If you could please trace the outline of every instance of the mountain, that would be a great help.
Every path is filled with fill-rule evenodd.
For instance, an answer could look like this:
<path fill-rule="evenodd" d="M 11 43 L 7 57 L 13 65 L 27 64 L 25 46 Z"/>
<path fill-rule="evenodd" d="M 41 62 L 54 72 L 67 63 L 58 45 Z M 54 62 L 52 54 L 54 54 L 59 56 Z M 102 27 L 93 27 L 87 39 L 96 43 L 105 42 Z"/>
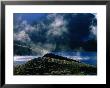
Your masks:
<path fill-rule="evenodd" d="M 83 63 L 79 61 L 70 59 L 65 57 L 59 56 L 51 53 L 47 53 L 49 54 L 46 54 L 42 57 L 35 58 L 22 65 L 21 65 L 14 67 L 14 75 L 96 75 L 97 73 L 97 68 L 94 66 Z"/>
<path fill-rule="evenodd" d="M 61 56 L 53 54 L 54 53 L 49 53 L 47 54 L 46 54 L 42 57 L 46 58 L 44 57 L 48 58 L 52 58 L 50 59 L 54 58 L 56 60 L 61 60 L 68 61 L 72 61 L 80 63 L 80 61 L 78 60 L 70 59 L 66 57 Z"/>
<path fill-rule="evenodd" d="M 19 56 L 24 55 L 37 55 L 37 52 L 34 50 L 33 49 L 32 45 L 30 43 L 26 42 L 18 41 L 19 40 L 14 40 L 14 55 L 21 55 Z"/>

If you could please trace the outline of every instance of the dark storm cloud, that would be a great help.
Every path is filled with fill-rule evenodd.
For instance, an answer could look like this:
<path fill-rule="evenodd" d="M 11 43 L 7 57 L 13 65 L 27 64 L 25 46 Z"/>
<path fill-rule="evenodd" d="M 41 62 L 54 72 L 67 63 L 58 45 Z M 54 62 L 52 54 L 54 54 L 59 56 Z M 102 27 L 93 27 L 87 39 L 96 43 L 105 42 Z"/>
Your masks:
<path fill-rule="evenodd" d="M 52 14 L 45 14 L 45 15 L 44 19 L 37 21 L 39 20 L 34 21 L 32 24 L 30 23 L 26 20 L 22 20 L 22 16 L 18 16 L 17 22 L 18 23 L 14 24 L 14 40 L 18 40 L 24 42 L 30 43 L 33 47 L 38 47 L 39 49 L 43 49 L 48 51 L 63 50 L 72 50 L 79 49 L 81 47 L 85 50 L 91 50 L 90 47 L 95 48 L 92 50 L 96 50 L 96 46 L 95 43 L 92 47 L 92 43 L 94 42 L 96 43 L 97 24 L 97 21 L 96 14 L 86 13 L 54 13 Z M 91 46 L 87 47 L 84 46 L 86 44 Z M 89 44 L 88 42 L 93 42 Z M 30 16 L 31 18 L 31 15 Z"/>

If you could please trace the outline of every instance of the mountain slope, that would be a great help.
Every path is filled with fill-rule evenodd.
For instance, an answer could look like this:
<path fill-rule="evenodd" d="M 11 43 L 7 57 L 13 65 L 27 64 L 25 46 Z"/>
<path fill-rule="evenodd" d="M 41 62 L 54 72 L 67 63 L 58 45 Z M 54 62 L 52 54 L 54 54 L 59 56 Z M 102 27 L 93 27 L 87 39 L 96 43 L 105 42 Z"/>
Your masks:
<path fill-rule="evenodd" d="M 94 66 L 89 65 L 84 63 L 82 63 L 78 61 L 67 58 L 61 56 L 55 55 L 51 53 L 50 53 L 48 54 L 47 54 L 42 57 L 36 58 L 27 62 L 26 64 L 20 65 L 14 68 L 14 75 L 96 75 L 97 73 L 97 68 Z"/>

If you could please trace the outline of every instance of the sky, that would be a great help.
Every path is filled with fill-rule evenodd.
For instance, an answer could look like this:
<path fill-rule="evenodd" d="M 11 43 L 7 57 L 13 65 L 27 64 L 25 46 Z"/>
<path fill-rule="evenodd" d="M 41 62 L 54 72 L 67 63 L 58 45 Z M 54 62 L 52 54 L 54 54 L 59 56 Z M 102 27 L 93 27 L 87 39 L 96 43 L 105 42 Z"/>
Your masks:
<path fill-rule="evenodd" d="M 14 19 L 14 41 L 17 41 L 22 42 L 28 44 L 37 51 L 39 52 L 39 50 L 46 50 L 41 52 L 43 53 L 44 52 L 63 51 L 69 51 L 73 50 L 73 51 L 77 50 L 82 51 L 97 51 L 97 14 L 95 13 L 14 13 L 13 17 Z"/>
<path fill-rule="evenodd" d="M 45 14 L 40 13 L 42 14 L 38 13 L 40 14 L 30 13 L 26 13 L 28 14 L 22 13 L 15 13 L 14 18 L 15 21 L 22 19 L 22 20 L 26 20 L 29 24 L 33 23 L 33 21 L 39 21 L 39 20 L 43 18 L 41 17 L 45 17 Z"/>

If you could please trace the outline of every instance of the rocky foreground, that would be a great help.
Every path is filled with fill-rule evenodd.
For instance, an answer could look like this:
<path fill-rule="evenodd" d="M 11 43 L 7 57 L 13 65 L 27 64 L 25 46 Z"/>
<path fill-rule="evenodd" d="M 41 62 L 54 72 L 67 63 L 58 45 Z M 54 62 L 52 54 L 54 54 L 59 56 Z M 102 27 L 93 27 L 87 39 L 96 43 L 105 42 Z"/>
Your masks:
<path fill-rule="evenodd" d="M 22 65 L 21 65 L 14 67 L 14 75 L 96 75 L 97 73 L 97 67 L 87 64 L 83 63 L 79 61 L 75 60 L 60 56 L 52 54 L 53 53 L 48 53 L 50 54 L 47 54 L 42 57 L 37 58 L 33 59 Z"/>

